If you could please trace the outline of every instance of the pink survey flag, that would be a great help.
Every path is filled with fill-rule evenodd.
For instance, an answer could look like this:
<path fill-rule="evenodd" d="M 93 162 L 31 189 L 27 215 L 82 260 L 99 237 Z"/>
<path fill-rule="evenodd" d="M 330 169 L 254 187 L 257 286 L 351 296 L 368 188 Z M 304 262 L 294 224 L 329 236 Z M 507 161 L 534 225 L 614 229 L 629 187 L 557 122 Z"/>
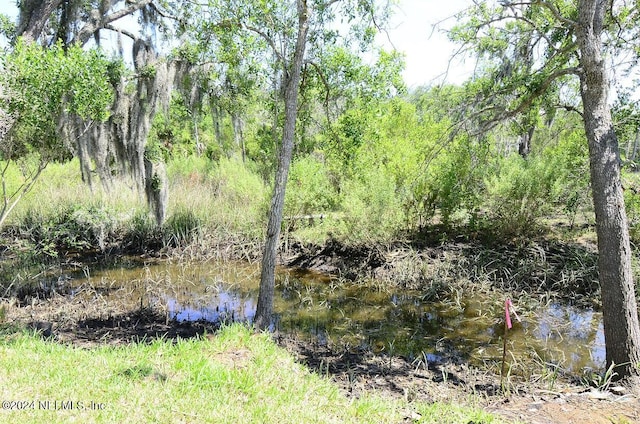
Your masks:
<path fill-rule="evenodd" d="M 507 298 L 505 302 L 505 317 L 507 328 L 510 329 L 512 328 L 512 324 L 510 314 L 513 313 L 516 319 L 520 322 L 520 320 L 515 310 L 515 308 L 510 298 Z"/>

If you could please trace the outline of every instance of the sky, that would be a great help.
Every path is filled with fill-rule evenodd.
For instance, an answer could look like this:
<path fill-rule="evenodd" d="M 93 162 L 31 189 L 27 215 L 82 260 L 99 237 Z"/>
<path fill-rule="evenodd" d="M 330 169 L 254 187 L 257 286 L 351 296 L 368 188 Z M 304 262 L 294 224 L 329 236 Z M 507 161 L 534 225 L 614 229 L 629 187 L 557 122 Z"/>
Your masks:
<path fill-rule="evenodd" d="M 391 41 L 396 49 L 405 53 L 406 67 L 404 74 L 405 81 L 410 88 L 442 82 L 444 77 L 448 83 L 460 83 L 469 78 L 472 71 L 472 64 L 470 60 L 463 62 L 455 59 L 449 67 L 450 59 L 456 50 L 456 45 L 448 41 L 444 30 L 452 27 L 455 23 L 452 15 L 472 5 L 472 0 L 400 0 L 390 24 L 388 34 Z M 384 37 L 379 37 L 380 42 L 389 46 Z"/>
<path fill-rule="evenodd" d="M 390 48 L 389 38 L 393 47 L 405 53 L 406 68 L 404 74 L 405 81 L 410 88 L 442 82 L 449 65 L 449 60 L 457 47 L 448 41 L 442 30 L 450 27 L 454 24 L 453 15 L 471 4 L 473 0 L 399 0 L 389 26 L 388 34 L 379 34 L 378 41 L 384 48 Z M 445 81 L 451 83 L 460 83 L 468 78 L 471 72 L 471 64 L 457 61 L 450 68 Z M 16 0 L 0 0 L 0 12 L 13 17 L 17 16 Z M 439 23 L 438 27 L 433 26 Z"/>

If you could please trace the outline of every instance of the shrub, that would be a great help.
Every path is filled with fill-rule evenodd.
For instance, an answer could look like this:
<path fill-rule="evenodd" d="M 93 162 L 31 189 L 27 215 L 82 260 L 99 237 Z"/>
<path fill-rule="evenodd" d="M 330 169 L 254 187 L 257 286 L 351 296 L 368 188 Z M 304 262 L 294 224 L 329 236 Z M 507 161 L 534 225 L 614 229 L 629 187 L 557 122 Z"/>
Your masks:
<path fill-rule="evenodd" d="M 192 211 L 184 208 L 180 208 L 169 217 L 163 227 L 163 236 L 165 244 L 171 246 L 183 246 L 195 240 L 200 235 L 202 228 L 202 220 Z"/>
<path fill-rule="evenodd" d="M 162 244 L 162 230 L 146 209 L 138 209 L 133 215 L 128 222 L 128 228 L 124 237 L 123 244 L 125 248 L 137 251 L 153 250 L 159 248 Z"/>
<path fill-rule="evenodd" d="M 46 255 L 56 257 L 60 251 L 70 251 L 92 249 L 96 248 L 104 251 L 110 242 L 116 238 L 119 228 L 119 223 L 103 204 L 68 204 L 59 209 L 54 213 L 45 213 L 32 209 L 27 210 L 19 226 L 21 231 L 35 246 L 35 250 Z"/>
<path fill-rule="evenodd" d="M 235 158 L 223 158 L 209 171 L 209 176 L 213 181 L 216 186 L 216 195 L 224 197 L 235 206 L 243 207 L 249 205 L 254 205 L 261 202 L 266 194 L 265 186 L 262 179 L 255 173 L 251 169 L 252 163 L 244 163 L 240 160 Z"/>
<path fill-rule="evenodd" d="M 300 215 L 305 215 L 334 210 L 337 203 L 337 193 L 330 181 L 324 164 L 318 159 L 312 156 L 306 156 L 296 161 L 292 164 L 287 187 L 285 206 L 285 215 L 291 216 Z"/>
<path fill-rule="evenodd" d="M 396 232 L 402 228 L 405 221 L 402 211 L 401 202 L 396 192 L 396 185 L 394 179 L 390 177 L 381 169 L 372 168 L 359 178 L 347 180 L 343 186 L 342 192 L 343 196 L 342 207 L 345 216 L 342 222 L 343 235 L 353 241 L 366 241 L 370 240 L 387 241 L 393 237 Z"/>
<path fill-rule="evenodd" d="M 268 189 L 262 180 L 253 169 L 254 165 L 251 161 L 244 162 L 234 158 L 223 158 L 215 163 L 204 157 L 173 158 L 168 167 L 170 183 L 169 210 L 180 216 L 189 211 L 193 214 L 193 218 L 198 220 L 200 226 L 226 233 L 230 231 L 252 237 L 263 231 L 266 214 Z"/>
<path fill-rule="evenodd" d="M 552 167 L 541 158 L 533 157 L 525 159 L 515 153 L 501 160 L 496 172 L 485 180 L 487 196 L 483 205 L 487 210 L 490 226 L 502 236 L 507 237 L 531 235 L 539 229 L 539 220 L 548 209 L 551 196 L 551 189 L 556 176 Z"/>

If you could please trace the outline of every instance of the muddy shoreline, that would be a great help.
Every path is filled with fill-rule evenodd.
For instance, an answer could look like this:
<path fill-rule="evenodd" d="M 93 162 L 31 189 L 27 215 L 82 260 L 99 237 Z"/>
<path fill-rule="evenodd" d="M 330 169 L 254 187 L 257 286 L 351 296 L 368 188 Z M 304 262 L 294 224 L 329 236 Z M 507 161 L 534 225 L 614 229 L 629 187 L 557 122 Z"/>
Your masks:
<path fill-rule="evenodd" d="M 550 295 L 565 302 L 580 305 L 599 306 L 599 289 L 596 246 L 589 243 L 571 243 L 545 239 L 523 243 L 484 244 L 479 242 L 443 242 L 430 244 L 406 242 L 389 245 L 364 246 L 351 246 L 332 239 L 322 246 L 292 243 L 289 251 L 282 261 L 283 266 L 301 268 L 334 275 L 354 281 L 365 278 L 374 278 L 394 286 L 436 291 L 451 284 L 480 286 L 509 293 L 527 292 L 532 295 Z"/>
<path fill-rule="evenodd" d="M 540 423 L 564 423 L 587 422 L 591 423 L 640 422 L 640 400 L 629 393 L 602 392 L 573 379 L 558 378 L 551 389 L 548 382 L 543 379 L 526 381 L 515 379 L 509 382 L 508 393 L 501 391 L 499 376 L 488 371 L 471 367 L 461 360 L 452 357 L 437 361 L 421 361 L 356 349 L 347 349 L 292 337 L 282 333 L 274 333 L 274 340 L 311 370 L 332 380 L 349 396 L 360 397 L 371 393 L 414 401 L 429 402 L 449 402 L 479 406 L 511 422 Z M 125 345 L 131 343 L 149 343 L 158 338 L 170 341 L 186 338 L 214 336 L 219 324 L 204 322 L 179 322 L 169 319 L 159 311 L 146 306 L 126 311 L 115 305 L 104 305 L 99 312 L 79 299 L 61 294 L 56 294 L 47 299 L 18 308 L 9 308 L 6 318 L 18 326 L 27 326 L 52 342 L 67 344 L 86 349 L 107 345 Z"/>
<path fill-rule="evenodd" d="M 544 241 L 525 245 L 488 246 L 467 242 L 453 242 L 421 247 L 406 243 L 389 246 L 348 246 L 334 240 L 322 246 L 289 243 L 287 251 L 280 253 L 281 266 L 309 269 L 347 279 L 375 278 L 402 287 L 420 288 L 435 298 L 450 284 L 483 284 L 499 290 L 545 292 L 569 302 L 596 305 L 598 293 L 593 246 Z M 302 340 L 276 333 L 274 339 L 315 372 L 330 377 L 350 396 L 359 396 L 372 391 L 383 395 L 430 402 L 441 401 L 467 403 L 471 395 L 480 400 L 482 406 L 511 420 L 535 423 L 550 422 L 610 422 L 611 417 L 640 423 L 640 402 L 629 394 L 599 393 L 573 378 L 559 378 L 551 391 L 546 381 L 514 381 L 507 395 L 501 390 L 500 377 L 486 370 L 476 369 L 453 357 L 433 362 L 416 360 Z M 84 287 L 84 296 L 66 291 L 61 281 L 58 286 L 37 286 L 5 297 L 2 302 L 5 323 L 11 326 L 31 328 L 52 341 L 88 348 L 104 345 L 116 345 L 151 341 L 160 337 L 169 340 L 204 336 L 215 333 L 220 323 L 200 322 L 179 322 L 154 305 L 142 303 L 134 308 L 103 301 L 105 291 L 122 289 L 117 287 Z M 255 261 L 259 250 L 227 244 L 224 252 L 203 254 L 193 247 L 167 252 L 144 252 L 134 256 L 141 261 L 226 258 Z M 82 267 L 104 263 L 105 255 L 86 255 L 69 258 L 56 265 Z M 562 277 L 563 287 L 558 286 L 558 277 Z M 575 421 L 582 412 L 584 420 Z"/>

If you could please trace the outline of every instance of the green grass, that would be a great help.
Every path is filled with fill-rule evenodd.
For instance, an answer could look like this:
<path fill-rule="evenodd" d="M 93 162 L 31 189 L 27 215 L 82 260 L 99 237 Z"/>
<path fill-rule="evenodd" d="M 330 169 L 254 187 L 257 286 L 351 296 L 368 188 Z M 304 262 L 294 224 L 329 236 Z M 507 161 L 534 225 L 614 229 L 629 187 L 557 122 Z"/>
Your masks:
<path fill-rule="evenodd" d="M 56 245 L 69 249 L 86 247 L 103 249 L 111 243 L 117 243 L 130 234 L 142 245 L 158 235 L 158 228 L 149 214 L 144 195 L 136 190 L 134 182 L 126 179 L 112 181 L 110 190 L 106 190 L 99 181 L 94 181 L 93 190 L 82 182 L 78 161 L 74 160 L 64 164 L 51 164 L 45 169 L 33 188 L 18 204 L 6 221 L 7 227 L 18 228 L 19 234 L 39 246 L 28 249 L 54 255 Z M 266 210 L 268 203 L 268 189 L 258 176 L 242 163 L 227 158 L 214 163 L 200 158 L 177 158 L 168 165 L 170 180 L 167 219 L 162 231 L 166 245 L 183 244 L 200 235 L 208 235 L 215 239 L 237 239 L 260 240 L 266 223 Z M 16 166 L 11 166 L 7 175 L 7 185 L 14 188 L 20 185 L 20 175 Z"/>
<path fill-rule="evenodd" d="M 403 401 L 366 395 L 358 399 L 348 399 L 331 381 L 310 372 L 270 340 L 268 335 L 254 334 L 244 326 L 232 325 L 210 338 L 142 343 L 118 347 L 109 346 L 87 349 L 64 345 L 23 333 L 6 333 L 0 336 L 0 398 L 5 402 L 0 413 L 0 421 L 27 423 L 66 423 L 71 422 L 94 423 L 233 423 L 339 423 L 346 422 L 361 423 L 402 422 L 411 410 L 422 415 L 421 422 L 464 423 L 471 422 L 499 422 L 496 418 L 479 410 L 440 404 L 408 404 Z M 5 401 L 20 401 L 22 409 Z"/>

